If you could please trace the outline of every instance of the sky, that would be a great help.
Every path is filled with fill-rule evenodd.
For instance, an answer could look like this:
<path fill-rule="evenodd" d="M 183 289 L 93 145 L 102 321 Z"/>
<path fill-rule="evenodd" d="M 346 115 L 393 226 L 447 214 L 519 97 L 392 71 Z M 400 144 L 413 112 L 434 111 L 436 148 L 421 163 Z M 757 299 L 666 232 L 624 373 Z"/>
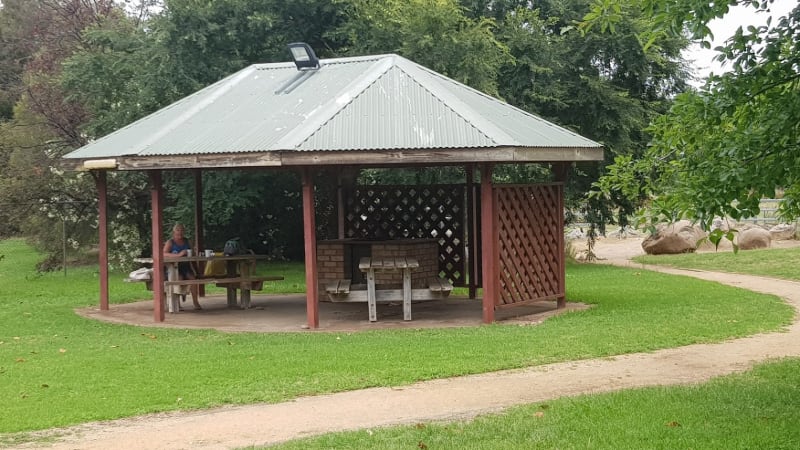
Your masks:
<path fill-rule="evenodd" d="M 696 44 L 686 51 L 685 57 L 694 63 L 696 80 L 693 84 L 698 86 L 703 84 L 703 80 L 709 73 L 713 72 L 718 74 L 730 70 L 730 65 L 722 66 L 719 62 L 711 60 L 717 53 L 712 49 L 723 44 L 725 40 L 732 36 L 740 25 L 745 28 L 750 25 L 758 26 L 765 25 L 768 17 L 773 15 L 773 23 L 779 17 L 785 15 L 798 4 L 798 0 L 775 0 L 771 6 L 769 14 L 764 13 L 756 14 L 753 7 L 745 6 L 739 6 L 731 9 L 729 13 L 722 18 L 710 22 L 709 26 L 714 34 L 711 49 L 703 49 Z"/>

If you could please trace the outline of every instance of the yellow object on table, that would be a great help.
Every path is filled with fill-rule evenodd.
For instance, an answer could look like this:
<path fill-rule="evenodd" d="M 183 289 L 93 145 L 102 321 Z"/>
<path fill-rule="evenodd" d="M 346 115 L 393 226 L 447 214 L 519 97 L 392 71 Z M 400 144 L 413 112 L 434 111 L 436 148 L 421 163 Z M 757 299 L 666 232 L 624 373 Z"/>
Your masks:
<path fill-rule="evenodd" d="M 226 261 L 220 260 L 209 260 L 206 264 L 204 272 L 204 277 L 222 277 L 226 276 L 227 272 L 227 266 Z"/>

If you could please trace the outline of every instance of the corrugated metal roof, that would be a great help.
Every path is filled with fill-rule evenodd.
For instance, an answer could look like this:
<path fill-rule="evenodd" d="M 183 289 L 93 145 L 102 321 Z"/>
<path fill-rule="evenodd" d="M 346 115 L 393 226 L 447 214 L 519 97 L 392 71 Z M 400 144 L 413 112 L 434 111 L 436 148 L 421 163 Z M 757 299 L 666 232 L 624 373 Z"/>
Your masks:
<path fill-rule="evenodd" d="M 319 128 L 297 148 L 301 150 L 314 150 L 322 148 L 330 150 L 347 150 L 355 148 L 394 149 L 488 147 L 497 145 L 494 139 L 465 119 L 397 66 L 393 66 L 326 123 Z"/>
<path fill-rule="evenodd" d="M 463 85 L 396 55 L 380 55 L 367 57 L 322 60 L 322 68 L 316 71 L 298 72 L 293 63 L 253 65 L 69 154 L 65 158 L 94 159 L 126 156 L 191 155 L 282 151 L 309 151 L 509 147 L 598 148 L 598 144 Z"/>

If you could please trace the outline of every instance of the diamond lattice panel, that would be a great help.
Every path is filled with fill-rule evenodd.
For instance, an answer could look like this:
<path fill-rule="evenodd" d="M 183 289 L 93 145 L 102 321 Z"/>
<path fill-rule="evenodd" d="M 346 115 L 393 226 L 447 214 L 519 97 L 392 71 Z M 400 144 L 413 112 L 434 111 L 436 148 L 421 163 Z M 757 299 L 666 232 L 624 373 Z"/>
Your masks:
<path fill-rule="evenodd" d="M 358 187 L 345 194 L 345 236 L 349 238 L 375 240 L 436 238 L 439 244 L 439 264 L 440 276 L 447 278 L 457 286 L 466 286 L 465 255 L 465 185 L 431 185 L 427 186 L 370 186 Z"/>
<path fill-rule="evenodd" d="M 563 249 L 563 232 L 562 187 L 559 183 L 554 185 L 500 186 L 495 188 L 497 199 L 498 262 L 499 266 L 498 283 L 499 305 L 506 305 L 546 298 L 552 299 L 564 296 Z"/>

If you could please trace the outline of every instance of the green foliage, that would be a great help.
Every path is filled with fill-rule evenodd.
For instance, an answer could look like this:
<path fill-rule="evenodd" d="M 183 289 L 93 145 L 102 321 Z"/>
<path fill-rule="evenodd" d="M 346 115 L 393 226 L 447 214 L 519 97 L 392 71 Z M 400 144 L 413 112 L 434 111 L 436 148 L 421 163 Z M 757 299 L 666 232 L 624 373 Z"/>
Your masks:
<path fill-rule="evenodd" d="M 237 0 L 214 2 L 199 2 L 192 0 L 166 1 L 164 10 L 143 22 L 136 17 L 117 15 L 98 22 L 84 33 L 85 44 L 65 61 L 62 85 L 70 100 L 81 100 L 93 116 L 81 129 L 91 137 L 103 136 L 249 64 L 273 60 L 285 60 L 288 55 L 284 44 L 294 40 L 304 40 L 318 47 L 322 56 L 326 53 L 322 32 L 338 23 L 340 12 L 326 1 L 270 2 Z M 248 236 L 248 247 L 277 257 L 302 258 L 302 232 L 296 225 L 301 222 L 299 184 L 294 173 L 260 173 L 206 172 L 204 181 L 206 238 L 209 245 L 217 245 L 234 236 Z M 117 191 L 128 195 L 113 196 L 110 207 L 122 210 L 119 214 L 112 214 L 110 230 L 117 233 L 113 242 L 121 248 L 119 262 L 129 261 L 140 253 L 149 254 L 149 201 L 146 182 L 140 175 L 123 174 L 117 179 L 140 183 L 139 189 Z M 167 223 L 180 222 L 192 225 L 194 200 L 193 177 L 167 173 L 166 181 L 168 206 L 165 212 Z M 326 209 L 320 206 L 320 222 L 324 224 Z"/>
<path fill-rule="evenodd" d="M 165 39 L 163 30 L 155 29 L 146 31 L 142 25 L 137 25 L 132 18 L 124 16 L 109 18 L 84 33 L 86 41 L 84 47 L 70 56 L 64 63 L 64 71 L 61 82 L 69 100 L 82 101 L 92 114 L 92 118 L 84 124 L 83 131 L 92 137 L 100 137 L 126 125 L 202 87 L 200 83 L 187 76 L 168 48 L 159 44 Z"/>
<path fill-rule="evenodd" d="M 505 45 L 496 39 L 493 32 L 496 23 L 491 19 L 482 17 L 471 19 L 464 15 L 464 11 L 456 0 L 393 0 L 387 1 L 365 0 L 337 0 L 348 12 L 348 21 L 329 35 L 343 44 L 342 52 L 351 55 L 386 53 L 397 53 L 429 68 L 489 94 L 497 95 L 497 77 L 500 66 L 513 62 Z"/>
<path fill-rule="evenodd" d="M 19 13 L 18 11 L 24 7 L 19 0 L 5 1 L 0 11 L 0 123 L 13 118 L 13 108 L 19 97 L 21 89 L 21 80 L 23 69 L 23 61 L 31 56 L 31 49 L 19 44 L 24 33 L 19 29 L 23 26 L 17 18 Z"/>
<path fill-rule="evenodd" d="M 282 401 L 306 395 L 370 387 L 405 385 L 415 381 L 679 346 L 700 342 L 714 342 L 779 328 L 790 322 L 793 310 L 777 298 L 697 280 L 649 272 L 591 265 L 571 265 L 567 273 L 567 298 L 594 304 L 591 310 L 561 315 L 535 327 L 494 325 L 468 328 L 368 331 L 357 333 L 221 333 L 217 331 L 124 326 L 84 319 L 76 315 L 73 309 L 97 304 L 96 266 L 71 270 L 67 279 L 60 273 L 36 274 L 35 263 L 41 257 L 19 240 L 0 241 L 0 311 L 0 391 L 4 414 L 0 416 L 0 433 L 29 430 L 171 410 L 204 408 L 226 404 Z M 112 304 L 147 297 L 140 284 L 122 283 L 125 274 L 115 273 L 110 280 Z M 302 291 L 302 265 L 267 266 L 267 272 L 286 274 L 290 292 Z"/>
<path fill-rule="evenodd" d="M 287 60 L 286 42 L 307 41 L 323 57 L 395 52 L 487 93 L 500 96 L 524 110 L 536 113 L 605 144 L 609 155 L 640 154 L 648 137 L 642 130 L 652 117 L 664 111 L 671 95 L 683 88 L 684 75 L 678 54 L 686 40 L 664 37 L 643 51 L 637 38 L 650 25 L 647 16 L 624 8 L 615 34 L 575 32 L 574 23 L 589 11 L 587 0 L 528 2 L 517 0 L 492 1 L 452 0 L 301 0 L 289 2 L 274 0 L 166 0 L 161 9 L 149 9 L 153 0 L 121 4 L 103 0 L 80 2 L 74 10 L 58 0 L 8 0 L 0 10 L 0 41 L 11 44 L 0 51 L 0 77 L 8 77 L 8 87 L 0 78 L 0 118 L 11 118 L 0 151 L 0 179 L 9 178 L 8 184 L 0 183 L 0 200 L 19 201 L 16 196 L 49 204 L 62 198 L 50 192 L 67 192 L 84 206 L 81 219 L 67 225 L 83 234 L 74 236 L 78 246 L 94 242 L 90 209 L 95 201 L 91 180 L 71 181 L 71 174 L 52 173 L 37 181 L 20 175 L 37 168 L 49 170 L 64 152 L 102 136 L 253 63 Z M 301 240 L 296 225 L 299 203 L 294 176 L 237 174 L 228 171 L 211 174 L 206 182 L 211 221 L 207 234 L 216 241 L 249 231 L 266 251 L 298 257 Z M 110 179 L 114 260 L 121 264 L 137 252 L 148 252 L 148 187 L 142 174 L 120 174 Z M 581 204 L 586 215 L 600 222 L 614 219 L 612 204 L 600 198 L 585 204 L 582 195 L 601 170 L 595 164 L 577 165 L 568 187 L 570 205 Z M 9 220 L 0 233 L 30 235 L 47 249 L 60 216 L 36 217 L 39 212 L 19 211 L 20 220 Z M 462 169 L 430 168 L 419 171 L 367 172 L 364 176 L 369 182 L 443 180 L 463 180 Z M 192 187 L 178 176 L 169 196 L 168 219 L 191 223 Z M 546 166 L 498 166 L 496 176 L 499 181 L 526 182 L 550 179 Z M 318 187 L 320 232 L 328 232 L 332 209 L 333 189 L 330 182 Z M 235 186 L 224 200 L 214 193 Z M 0 208 L 0 220 L 10 215 Z M 36 227 L 20 225 L 24 222 L 37 223 Z M 45 181 L 52 190 L 40 188 Z M 24 130 L 41 130 L 34 135 Z"/>
<path fill-rule="evenodd" d="M 359 175 L 358 180 L 359 184 L 370 185 L 374 184 L 393 185 L 436 184 L 461 184 L 466 182 L 466 173 L 462 167 L 423 167 L 411 169 L 366 169 L 359 171 Z"/>
<path fill-rule="evenodd" d="M 21 1 L 4 1 L 0 13 L 0 38 L 4 44 L 0 56 L 2 71 L 7 77 L 1 84 L 8 100 L 15 102 L 12 112 L 0 126 L 0 222 L 0 235 L 25 234 L 40 248 L 48 252 L 50 261 L 42 267 L 55 267 L 53 257 L 62 247 L 62 233 L 66 227 L 70 247 L 79 246 L 95 240 L 92 227 L 96 222 L 94 184 L 88 175 L 68 174 L 58 169 L 60 157 L 68 150 L 86 142 L 80 128 L 87 119 L 87 112 L 81 103 L 67 98 L 61 87 L 62 62 L 84 42 L 81 33 L 85 28 L 115 14 L 117 10 L 110 1 L 66 2 L 51 0 Z"/>
<path fill-rule="evenodd" d="M 296 174 L 288 172 L 228 172 L 204 171 L 203 176 L 204 239 L 209 248 L 221 248 L 229 238 L 241 237 L 248 248 L 262 254 L 268 254 L 277 259 L 288 258 L 301 261 L 303 256 L 303 229 L 297 225 L 302 223 L 302 199 L 300 195 L 300 180 Z M 164 220 L 166 224 L 181 223 L 187 225 L 190 230 L 194 228 L 194 174 L 190 172 L 169 172 L 165 178 L 167 194 Z M 324 202 L 324 197 L 317 200 Z"/>
<path fill-rule="evenodd" d="M 614 158 L 628 155 L 636 159 L 643 153 L 650 136 L 643 131 L 649 122 L 666 111 L 672 95 L 685 89 L 687 73 L 679 52 L 689 43 L 680 37 L 665 37 L 647 50 L 643 49 L 639 34 L 651 26 L 649 17 L 638 10 L 629 8 L 621 11 L 613 34 L 594 29 L 580 34 L 573 25 L 588 12 L 589 1 L 574 0 L 565 2 L 545 1 L 536 3 L 537 9 L 521 8 L 508 12 L 503 22 L 498 25 L 498 37 L 507 44 L 516 64 L 504 66 L 501 70 L 502 86 L 499 93 L 513 104 L 602 143 L 606 150 L 606 164 L 610 164 Z M 604 164 L 576 164 L 570 176 L 567 187 L 567 204 L 571 210 L 577 210 L 602 231 L 606 223 L 627 224 L 627 215 L 635 209 L 633 203 L 617 193 L 586 199 L 584 195 L 603 170 Z"/>
<path fill-rule="evenodd" d="M 651 221 L 667 220 L 677 217 L 692 217 L 708 227 L 715 216 L 729 216 L 736 219 L 758 215 L 760 198 L 773 198 L 782 189 L 785 197 L 780 213 L 785 220 L 800 216 L 800 173 L 797 169 L 800 165 L 800 106 L 797 67 L 800 57 L 800 8 L 795 8 L 791 13 L 763 27 L 740 29 L 718 49 L 718 60 L 728 62 L 733 70 L 722 75 L 712 76 L 701 90 L 678 95 L 668 114 L 654 120 L 649 130 L 653 136 L 652 144 L 640 160 L 619 159 L 597 186 L 602 195 L 620 194 L 647 207 L 657 202 L 669 206 L 651 214 Z M 730 2 L 716 2 L 656 0 L 644 3 L 659 14 L 655 16 L 662 33 L 669 33 L 683 23 L 698 38 L 708 36 L 707 20 L 727 14 Z M 750 2 L 754 12 L 767 9 L 771 1 Z"/>
<path fill-rule="evenodd" d="M 501 414 L 486 415 L 470 421 L 450 423 L 428 423 L 332 434 L 289 442 L 272 448 L 285 449 L 352 448 L 399 449 L 404 448 L 468 448 L 475 449 L 554 448 L 630 449 L 651 448 L 701 448 L 705 449 L 758 448 L 792 449 L 800 439 L 800 432 L 795 425 L 800 421 L 800 359 L 786 359 L 760 365 L 746 373 L 730 375 L 696 386 L 656 387 L 561 399 L 513 408 Z"/>
<path fill-rule="evenodd" d="M 93 184 L 88 174 L 68 174 L 56 169 L 62 148 L 58 138 L 51 133 L 49 128 L 38 122 L 38 117 L 20 103 L 15 110 L 15 120 L 0 124 L 0 154 L 7 158 L 0 166 L 0 236 L 7 236 L 19 233 L 32 237 L 38 248 L 49 253 L 61 252 L 63 227 L 67 223 L 68 233 L 71 238 L 70 247 L 92 235 L 91 225 L 96 224 L 95 201 L 93 196 L 88 198 L 84 195 Z"/>
<path fill-rule="evenodd" d="M 154 26 L 162 28 L 167 34 L 165 46 L 173 52 L 178 63 L 192 79 L 199 80 L 205 84 L 215 81 L 246 65 L 259 62 L 284 61 L 288 58 L 287 43 L 295 41 L 307 42 L 318 51 L 320 56 L 326 56 L 331 46 L 324 35 L 343 20 L 343 11 L 331 0 L 303 0 L 288 2 L 277 0 L 226 0 L 210 2 L 202 2 L 195 0 L 166 0 L 164 13 L 156 20 Z"/>
<path fill-rule="evenodd" d="M 705 39 L 711 35 L 711 31 L 708 25 L 709 21 L 723 17 L 729 12 L 731 7 L 738 4 L 749 5 L 756 11 L 766 11 L 775 0 L 592 0 L 590 12 L 588 11 L 579 25 L 582 30 L 587 32 L 599 27 L 603 32 L 609 31 L 612 33 L 616 32 L 615 25 L 619 23 L 627 12 L 632 9 L 640 10 L 651 18 L 652 27 L 641 35 L 644 43 L 651 43 L 655 40 L 668 36 L 682 35 L 687 32 L 694 39 Z M 710 43 L 706 41 L 701 41 L 704 47 L 710 47 Z"/>

